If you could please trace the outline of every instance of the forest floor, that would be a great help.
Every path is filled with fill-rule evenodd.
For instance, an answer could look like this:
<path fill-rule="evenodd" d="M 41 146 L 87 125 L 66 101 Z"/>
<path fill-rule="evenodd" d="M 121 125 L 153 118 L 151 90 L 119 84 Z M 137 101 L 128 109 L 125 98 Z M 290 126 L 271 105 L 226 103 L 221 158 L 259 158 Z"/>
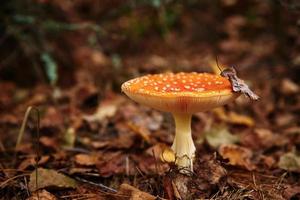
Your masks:
<path fill-rule="evenodd" d="M 286 34 L 268 32 L 270 19 L 261 16 L 261 20 L 249 21 L 242 15 L 228 16 L 222 25 L 205 15 L 197 14 L 200 20 L 206 21 L 207 31 L 199 35 L 195 29 L 198 22 L 190 23 L 195 13 L 190 13 L 182 16 L 182 31 L 170 31 L 164 38 L 152 36 L 138 44 L 131 44 L 130 48 L 119 52 L 121 59 L 115 57 L 111 60 L 105 53 L 80 46 L 72 51 L 77 66 L 68 76 L 68 70 L 62 70 L 62 74 L 69 80 L 60 80 L 62 86 L 51 86 L 45 83 L 39 83 L 27 88 L 22 87 L 13 81 L 0 81 L 0 199 L 127 199 L 295 199 L 300 198 L 300 157 L 298 153 L 300 146 L 300 87 L 299 72 L 300 60 L 298 54 L 299 50 L 286 42 L 300 43 L 296 36 L 297 28 L 286 23 Z M 242 96 L 232 103 L 208 112 L 195 114 L 192 119 L 192 130 L 197 152 L 194 162 L 194 172 L 189 176 L 180 174 L 172 161 L 167 162 L 174 135 L 174 123 L 170 114 L 157 111 L 134 102 L 121 93 L 120 88 L 121 83 L 140 74 L 174 71 L 183 71 L 212 72 L 215 65 L 215 56 L 217 56 L 221 66 L 226 67 L 233 63 L 238 72 L 239 77 L 246 81 L 255 92 L 261 97 L 259 101 L 253 102 Z M 217 42 L 206 40 L 211 30 L 228 35 L 217 39 Z M 28 119 L 24 113 L 32 107 Z M 139 52 L 131 49 L 143 49 Z M 253 34 L 258 30 L 261 34 Z M 246 29 L 246 35 L 241 32 Z M 78 38 L 81 34 L 72 37 Z M 25 124 L 22 130 L 21 123 Z M 216 29 L 215 24 L 220 24 Z"/>

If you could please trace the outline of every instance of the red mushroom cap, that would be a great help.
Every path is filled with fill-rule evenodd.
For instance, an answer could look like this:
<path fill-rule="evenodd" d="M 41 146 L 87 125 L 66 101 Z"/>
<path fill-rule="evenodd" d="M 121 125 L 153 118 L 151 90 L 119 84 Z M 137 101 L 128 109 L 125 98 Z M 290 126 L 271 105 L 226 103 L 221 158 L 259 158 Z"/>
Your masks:
<path fill-rule="evenodd" d="M 228 79 L 221 76 L 207 73 L 185 73 L 181 72 L 176 74 L 172 73 L 149 75 L 144 76 L 127 81 L 122 86 L 122 91 L 126 93 L 132 100 L 159 110 L 175 113 L 194 113 L 211 109 L 226 104 L 240 95 L 233 92 L 231 84 Z"/>

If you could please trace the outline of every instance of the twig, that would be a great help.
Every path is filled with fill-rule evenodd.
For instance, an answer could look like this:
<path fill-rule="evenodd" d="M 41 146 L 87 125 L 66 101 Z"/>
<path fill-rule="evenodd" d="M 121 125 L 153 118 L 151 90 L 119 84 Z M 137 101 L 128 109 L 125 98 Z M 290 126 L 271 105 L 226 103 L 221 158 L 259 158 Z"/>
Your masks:
<path fill-rule="evenodd" d="M 33 109 L 31 108 L 33 107 L 29 106 L 26 111 L 25 114 L 20 130 L 18 136 L 15 148 L 14 162 L 13 160 L 14 166 L 16 162 L 17 152 L 22 140 L 24 134 L 26 123 L 27 123 L 30 112 Z"/>
<path fill-rule="evenodd" d="M 18 178 L 26 176 L 30 176 L 30 174 L 21 174 L 16 176 L 15 176 L 6 180 L 1 183 L 0 184 L 0 188 L 2 188 L 11 181 L 12 181 Z"/>
<path fill-rule="evenodd" d="M 32 110 L 34 110 L 35 111 L 37 115 L 36 134 L 36 159 L 35 165 L 36 187 L 37 190 L 38 186 L 38 162 L 40 157 L 39 152 L 39 141 L 40 135 L 39 131 L 40 127 L 40 114 L 38 109 L 34 107 L 30 106 L 29 106 L 26 111 L 21 127 L 19 132 L 15 148 L 15 154 L 13 163 L 14 163 L 15 166 L 17 155 L 17 151 L 21 143 L 24 133 L 28 119 L 29 116 Z M 39 199 L 39 193 L 37 193 L 38 200 Z"/>
<path fill-rule="evenodd" d="M 117 190 L 116 190 L 105 185 L 100 183 L 96 183 L 91 181 L 89 181 L 85 179 L 77 177 L 74 178 L 78 180 L 78 181 L 86 183 L 100 187 L 102 190 L 108 191 L 112 193 L 117 193 Z"/>

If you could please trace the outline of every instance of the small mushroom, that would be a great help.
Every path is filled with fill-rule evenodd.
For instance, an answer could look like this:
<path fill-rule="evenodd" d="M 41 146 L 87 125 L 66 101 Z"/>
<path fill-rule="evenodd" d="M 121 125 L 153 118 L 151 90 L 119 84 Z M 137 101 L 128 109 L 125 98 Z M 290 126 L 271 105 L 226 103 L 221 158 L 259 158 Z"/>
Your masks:
<path fill-rule="evenodd" d="M 175 154 L 176 158 L 175 162 L 182 172 L 189 170 L 193 171 L 193 160 L 196 148 L 192 139 L 191 128 L 191 118 L 193 113 L 206 111 L 228 103 L 238 97 L 241 93 L 236 93 L 232 91 L 232 87 L 230 81 L 223 76 L 206 73 L 182 73 L 168 73 L 142 76 L 128 81 L 122 84 L 122 91 L 134 101 L 161 111 L 171 112 L 175 121 L 176 131 L 174 141 L 172 147 L 171 147 Z"/>

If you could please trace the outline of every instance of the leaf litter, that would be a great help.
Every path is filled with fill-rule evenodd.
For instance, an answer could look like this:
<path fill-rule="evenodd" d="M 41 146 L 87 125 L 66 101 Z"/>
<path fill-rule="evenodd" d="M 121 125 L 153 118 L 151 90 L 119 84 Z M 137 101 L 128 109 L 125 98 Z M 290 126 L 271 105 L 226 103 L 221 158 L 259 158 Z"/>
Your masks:
<path fill-rule="evenodd" d="M 65 74 L 71 74 L 73 80 L 61 80 L 61 82 L 72 81 L 54 92 L 53 88 L 41 83 L 29 89 L 21 88 L 14 83 L 1 81 L 0 106 L 0 150 L 0 178 L 1 186 L 0 195 L 7 199 L 12 199 L 14 195 L 24 199 L 28 198 L 37 199 L 36 191 L 29 195 L 26 184 L 34 191 L 36 187 L 34 170 L 36 165 L 34 118 L 29 118 L 23 141 L 17 153 L 17 164 L 13 165 L 11 157 L 19 125 L 28 106 L 38 106 L 41 113 L 41 122 L 40 153 L 38 173 L 39 196 L 50 199 L 60 198 L 121 199 L 151 199 L 155 198 L 184 199 L 188 196 L 194 199 L 294 199 L 299 198 L 299 162 L 298 147 L 300 143 L 299 130 L 299 113 L 300 103 L 298 70 L 298 49 L 286 46 L 282 48 L 282 38 L 277 38 L 284 33 L 283 40 L 296 41 L 297 29 L 288 23 L 284 23 L 286 32 L 282 33 L 270 34 L 274 27 L 270 26 L 269 20 L 274 8 L 265 2 L 261 2 L 254 5 L 241 5 L 235 1 L 225 1 L 221 3 L 221 10 L 235 12 L 223 15 L 225 23 L 216 24 L 215 17 L 205 12 L 197 12 L 180 6 L 183 15 L 179 25 L 187 38 L 175 31 L 165 36 L 165 40 L 149 37 L 149 41 L 144 41 L 140 52 L 131 55 L 119 53 L 118 70 L 113 69 L 108 51 L 116 46 L 130 49 L 141 40 L 136 37 L 132 43 L 126 38 L 116 35 L 125 20 L 127 26 L 133 16 L 115 16 L 114 34 L 109 34 L 116 44 L 108 44 L 103 40 L 105 47 L 94 49 L 87 46 L 74 44 L 74 40 L 80 44 L 91 34 L 85 32 L 66 36 L 72 48 L 69 53 L 77 66 L 75 71 L 60 69 Z M 195 171 L 190 178 L 182 177 L 174 167 L 174 154 L 169 148 L 173 138 L 174 127 L 170 126 L 172 120 L 168 115 L 137 105 L 120 95 L 119 85 L 130 77 L 142 74 L 170 71 L 209 71 L 207 60 L 211 59 L 211 52 L 217 52 L 222 63 L 234 63 L 240 77 L 245 78 L 245 83 L 234 77 L 235 89 L 255 97 L 244 84 L 247 83 L 261 97 L 259 101 L 253 104 L 243 99 L 223 108 L 219 108 L 210 113 L 202 113 L 193 118 L 192 126 L 195 139 L 202 137 L 207 141 L 197 145 L 197 154 L 195 158 Z M 75 1 L 73 6 L 66 6 L 64 2 L 57 1 L 50 3 L 65 11 L 66 18 L 82 20 L 73 9 L 81 3 Z M 205 24 L 208 34 L 215 33 L 221 37 L 211 42 L 206 40 L 207 35 L 199 30 L 199 22 Z M 238 11 L 249 8 L 249 17 Z M 99 11 L 94 8 L 90 10 L 95 16 Z M 261 14 L 253 16 L 252 9 L 256 10 Z M 282 50 L 286 53 L 283 60 L 280 53 Z M 141 16 L 138 11 L 132 15 Z M 255 35 L 256 31 L 264 34 Z M 200 19 L 197 23 L 192 19 Z M 288 13 L 281 13 L 284 17 Z M 195 41 L 208 41 L 199 43 Z"/>

